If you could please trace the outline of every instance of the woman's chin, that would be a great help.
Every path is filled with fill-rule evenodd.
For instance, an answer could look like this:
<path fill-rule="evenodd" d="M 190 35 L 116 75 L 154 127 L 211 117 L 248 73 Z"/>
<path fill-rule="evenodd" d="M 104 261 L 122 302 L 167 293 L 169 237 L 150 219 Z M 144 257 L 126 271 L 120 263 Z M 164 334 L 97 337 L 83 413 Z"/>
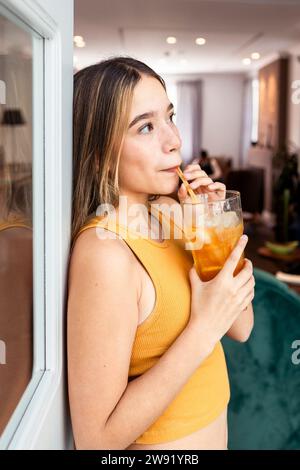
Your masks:
<path fill-rule="evenodd" d="M 174 185 L 166 185 L 162 186 L 158 193 L 158 194 L 163 195 L 167 195 L 172 193 L 177 192 L 178 188 L 178 185 L 176 184 L 172 184 Z"/>
<path fill-rule="evenodd" d="M 166 171 L 166 175 L 164 175 L 163 179 L 157 179 L 157 183 L 155 188 L 153 188 L 152 194 L 167 195 L 173 193 L 177 191 L 179 187 L 179 180 L 178 176 L 173 173 L 167 173 Z"/>

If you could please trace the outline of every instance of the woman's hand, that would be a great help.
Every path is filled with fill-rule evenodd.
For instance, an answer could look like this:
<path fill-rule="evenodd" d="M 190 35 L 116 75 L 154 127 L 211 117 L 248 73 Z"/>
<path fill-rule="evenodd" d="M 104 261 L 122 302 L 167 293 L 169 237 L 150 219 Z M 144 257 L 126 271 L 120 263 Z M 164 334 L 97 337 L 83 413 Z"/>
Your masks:
<path fill-rule="evenodd" d="M 242 236 L 221 270 L 215 278 L 206 282 L 201 281 L 194 267 L 190 270 L 190 279 L 192 291 L 191 311 L 191 315 L 188 327 L 195 328 L 203 334 L 212 348 L 227 332 L 239 315 L 252 301 L 254 297 L 254 288 L 255 282 L 253 274 L 253 267 L 251 261 L 246 259 L 243 268 L 238 275 L 234 276 L 235 269 L 247 243 L 247 237 Z"/>
<path fill-rule="evenodd" d="M 224 184 L 219 182 L 215 182 L 208 176 L 206 172 L 201 169 L 200 165 L 192 162 L 192 163 L 188 165 L 183 172 L 191 187 L 196 194 L 201 194 L 210 193 L 210 200 L 219 200 L 225 198 L 226 188 Z M 182 183 L 178 191 L 178 197 L 181 204 L 186 198 L 188 196 L 187 191 L 183 183 Z"/>

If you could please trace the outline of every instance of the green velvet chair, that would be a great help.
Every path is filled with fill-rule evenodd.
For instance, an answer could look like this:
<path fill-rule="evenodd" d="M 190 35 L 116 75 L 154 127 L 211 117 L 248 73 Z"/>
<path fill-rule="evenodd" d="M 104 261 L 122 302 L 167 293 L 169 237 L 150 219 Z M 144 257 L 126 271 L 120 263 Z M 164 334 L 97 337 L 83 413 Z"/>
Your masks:
<path fill-rule="evenodd" d="M 255 268 L 254 275 L 256 280 L 254 306 L 255 325 L 249 340 L 244 343 L 239 343 L 224 337 L 222 341 L 226 355 L 231 386 L 231 398 L 228 417 L 229 425 L 229 449 L 300 449 L 300 365 L 293 364 L 292 355 L 296 350 L 292 348 L 292 344 L 296 339 L 300 340 L 300 297 L 272 275 Z"/>

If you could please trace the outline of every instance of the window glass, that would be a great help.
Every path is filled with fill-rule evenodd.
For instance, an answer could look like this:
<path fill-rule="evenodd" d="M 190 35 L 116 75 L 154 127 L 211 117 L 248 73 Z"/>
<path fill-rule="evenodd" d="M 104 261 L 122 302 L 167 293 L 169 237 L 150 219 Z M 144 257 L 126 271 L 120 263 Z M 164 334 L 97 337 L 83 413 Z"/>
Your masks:
<path fill-rule="evenodd" d="M 33 267 L 32 192 L 32 91 L 33 87 L 32 70 L 32 35 L 0 14 L 0 436 L 4 430 L 31 379 L 33 364 Z"/>

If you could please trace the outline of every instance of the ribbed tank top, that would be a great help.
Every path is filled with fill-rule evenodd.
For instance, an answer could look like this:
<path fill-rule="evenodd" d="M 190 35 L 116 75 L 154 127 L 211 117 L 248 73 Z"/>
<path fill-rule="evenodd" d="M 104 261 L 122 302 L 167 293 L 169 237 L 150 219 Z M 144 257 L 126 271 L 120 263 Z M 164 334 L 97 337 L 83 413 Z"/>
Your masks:
<path fill-rule="evenodd" d="M 104 228 L 116 234 L 123 239 L 150 276 L 156 291 L 156 300 L 154 308 L 150 314 L 137 328 L 132 350 L 128 375 L 129 381 L 141 375 L 154 365 L 180 334 L 188 324 L 191 304 L 191 290 L 189 278 L 189 271 L 193 264 L 191 252 L 185 248 L 183 239 L 175 239 L 174 234 L 174 223 L 172 219 L 151 209 L 152 217 L 155 213 L 161 224 L 164 232 L 171 235 L 161 243 L 134 232 L 121 224 L 115 224 L 93 215 L 79 231 L 76 238 L 85 230 L 93 227 L 100 231 Z M 213 351 L 201 364 L 161 416 L 141 435 L 134 442 L 140 444 L 155 444 L 175 440 L 192 433 L 214 421 L 227 406 L 230 394 L 226 363 L 221 343 L 219 341 Z M 152 392 L 159 395 L 159 387 Z"/>

